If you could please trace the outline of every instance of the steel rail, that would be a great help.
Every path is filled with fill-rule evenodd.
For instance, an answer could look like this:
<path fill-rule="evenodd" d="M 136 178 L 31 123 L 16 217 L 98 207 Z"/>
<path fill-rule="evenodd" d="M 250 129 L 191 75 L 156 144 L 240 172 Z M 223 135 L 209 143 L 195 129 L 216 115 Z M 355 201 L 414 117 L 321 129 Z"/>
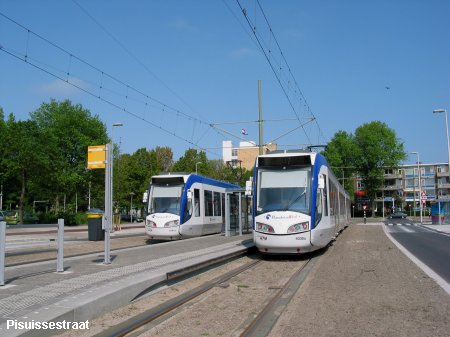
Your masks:
<path fill-rule="evenodd" d="M 245 271 L 252 268 L 261 262 L 261 260 L 257 260 L 248 263 L 229 272 L 205 283 L 185 293 L 154 308 L 148 310 L 122 323 L 98 333 L 93 337 L 120 337 L 125 336 L 133 332 L 163 316 L 173 311 L 213 288 L 223 283 Z"/>
<path fill-rule="evenodd" d="M 262 336 L 266 336 L 272 329 L 279 317 L 281 312 L 295 295 L 297 291 L 305 279 L 307 275 L 312 268 L 314 263 L 313 262 L 319 257 L 316 255 L 307 260 L 289 279 L 285 284 L 272 298 L 253 320 L 244 330 L 240 335 L 241 337 Z M 281 311 L 280 308 L 284 308 Z"/>

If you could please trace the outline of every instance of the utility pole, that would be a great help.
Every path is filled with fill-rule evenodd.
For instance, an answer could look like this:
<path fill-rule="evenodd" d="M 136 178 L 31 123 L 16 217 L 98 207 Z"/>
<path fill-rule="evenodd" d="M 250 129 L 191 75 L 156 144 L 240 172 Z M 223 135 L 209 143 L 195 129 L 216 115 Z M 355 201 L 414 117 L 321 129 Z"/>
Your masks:
<path fill-rule="evenodd" d="M 261 80 L 258 80 L 258 93 L 259 113 L 259 155 L 260 155 L 264 154 L 263 147 L 263 137 L 262 118 L 262 107 L 261 88 Z"/>

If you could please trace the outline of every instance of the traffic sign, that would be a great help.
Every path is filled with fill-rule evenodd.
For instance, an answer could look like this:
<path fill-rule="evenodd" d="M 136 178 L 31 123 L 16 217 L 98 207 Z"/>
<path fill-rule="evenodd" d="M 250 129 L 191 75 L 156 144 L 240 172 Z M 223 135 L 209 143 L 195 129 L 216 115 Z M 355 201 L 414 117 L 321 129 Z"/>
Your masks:
<path fill-rule="evenodd" d="M 423 204 L 425 204 L 427 200 L 427 195 L 425 191 L 424 190 L 421 194 L 421 199 Z"/>

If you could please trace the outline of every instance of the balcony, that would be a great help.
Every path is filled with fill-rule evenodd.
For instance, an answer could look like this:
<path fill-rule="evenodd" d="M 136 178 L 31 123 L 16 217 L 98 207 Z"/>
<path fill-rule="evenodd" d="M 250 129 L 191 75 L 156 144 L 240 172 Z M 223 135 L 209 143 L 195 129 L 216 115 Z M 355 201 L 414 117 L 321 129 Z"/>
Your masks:
<path fill-rule="evenodd" d="M 449 176 L 449 172 L 438 172 L 436 173 L 437 177 L 447 177 Z"/>
<path fill-rule="evenodd" d="M 438 183 L 438 184 L 437 188 L 440 189 L 449 189 L 450 187 L 450 183 L 446 182 L 447 183 Z"/>
<path fill-rule="evenodd" d="M 390 186 L 386 186 L 382 187 L 382 190 L 386 191 L 390 191 L 401 190 L 403 189 L 403 186 L 401 185 L 388 185 Z"/>
<path fill-rule="evenodd" d="M 401 174 L 384 174 L 384 176 L 383 176 L 385 180 L 392 179 L 402 179 L 403 177 L 403 175 Z"/>

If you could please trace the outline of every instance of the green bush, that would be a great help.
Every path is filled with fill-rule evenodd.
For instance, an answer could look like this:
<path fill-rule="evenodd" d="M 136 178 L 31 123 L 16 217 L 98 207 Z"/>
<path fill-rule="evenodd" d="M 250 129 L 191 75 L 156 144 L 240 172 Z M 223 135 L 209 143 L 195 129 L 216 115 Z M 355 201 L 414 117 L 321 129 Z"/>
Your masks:
<path fill-rule="evenodd" d="M 87 214 L 84 212 L 79 212 L 81 213 L 77 213 L 75 217 L 76 223 L 78 225 L 88 224 L 87 223 Z"/>
<path fill-rule="evenodd" d="M 39 214 L 40 223 L 47 224 L 56 224 L 60 218 L 64 219 L 64 226 L 73 226 L 82 225 L 87 223 L 87 217 L 86 213 L 82 212 L 78 213 L 74 213 L 70 211 L 61 211 L 57 213 L 43 213 Z"/>

